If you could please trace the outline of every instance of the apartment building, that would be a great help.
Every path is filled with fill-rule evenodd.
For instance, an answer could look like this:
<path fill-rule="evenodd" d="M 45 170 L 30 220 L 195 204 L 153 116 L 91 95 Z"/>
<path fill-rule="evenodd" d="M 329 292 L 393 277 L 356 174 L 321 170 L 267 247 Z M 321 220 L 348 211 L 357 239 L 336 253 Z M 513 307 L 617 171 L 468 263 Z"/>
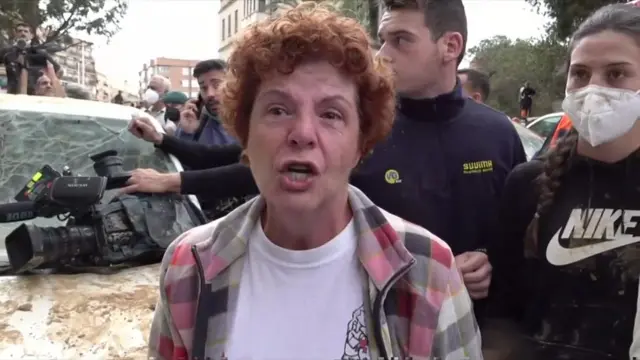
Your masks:
<path fill-rule="evenodd" d="M 219 57 L 227 61 L 231 52 L 234 38 L 237 34 L 250 25 L 269 16 L 268 11 L 270 6 L 278 1 L 273 0 L 221 0 L 219 12 L 219 17 L 221 21 L 221 38 L 219 52 Z"/>
<path fill-rule="evenodd" d="M 123 96 L 124 104 L 135 104 L 139 102 L 139 98 L 137 92 L 137 86 L 132 90 L 127 81 L 120 83 L 110 81 L 106 75 L 98 72 L 97 75 L 97 84 L 95 87 L 95 100 L 103 102 L 111 102 L 120 90 Z"/>
<path fill-rule="evenodd" d="M 65 49 L 54 54 L 53 57 L 57 63 L 63 68 L 63 74 L 61 79 L 63 83 L 73 83 L 80 84 L 89 88 L 95 88 L 98 80 L 97 75 L 95 61 L 92 53 L 93 49 L 93 43 L 79 39 L 72 39 L 71 45 L 67 45 Z"/>
<path fill-rule="evenodd" d="M 143 64 L 142 68 L 139 72 L 139 94 L 141 97 L 146 88 L 151 77 L 156 74 L 166 77 L 171 81 L 171 91 L 181 91 L 191 98 L 197 97 L 199 89 L 197 80 L 192 76 L 194 67 L 201 60 L 176 59 L 160 57 L 161 58 L 151 59 L 148 64 Z"/>
<path fill-rule="evenodd" d="M 221 0 L 221 5 L 219 11 L 219 16 L 221 28 L 220 34 L 221 38 L 219 51 L 219 55 L 221 59 L 227 60 L 232 51 L 234 38 L 246 28 L 256 22 L 277 14 L 279 9 L 283 9 L 305 0 Z M 335 0 L 337 5 L 347 14 L 355 18 L 359 21 L 366 27 L 370 26 L 368 23 L 368 7 L 366 1 L 340 0 Z M 380 0 L 378 10 L 378 19 L 382 14 L 382 2 Z"/>

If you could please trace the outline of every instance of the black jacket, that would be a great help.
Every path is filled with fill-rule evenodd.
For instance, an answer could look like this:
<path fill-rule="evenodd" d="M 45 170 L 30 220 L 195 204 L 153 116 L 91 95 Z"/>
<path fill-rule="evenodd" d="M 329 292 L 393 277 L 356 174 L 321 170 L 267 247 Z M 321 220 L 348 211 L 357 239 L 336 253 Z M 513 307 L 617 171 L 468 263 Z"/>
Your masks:
<path fill-rule="evenodd" d="M 577 156 L 573 158 L 555 193 L 552 204 L 540 217 L 536 258 L 525 258 L 524 234 L 536 211 L 538 189 L 535 180 L 543 170 L 543 161 L 535 160 L 517 167 L 510 175 L 504 188 L 499 227 L 502 231 L 491 250 L 493 267 L 493 309 L 500 309 L 503 315 L 514 320 L 520 325 L 524 340 L 510 359 L 527 360 L 598 360 L 629 359 L 629 350 L 634 332 L 638 333 L 640 329 L 634 329 L 634 320 L 637 309 L 640 267 L 640 159 L 635 156 L 615 164 L 605 164 Z"/>

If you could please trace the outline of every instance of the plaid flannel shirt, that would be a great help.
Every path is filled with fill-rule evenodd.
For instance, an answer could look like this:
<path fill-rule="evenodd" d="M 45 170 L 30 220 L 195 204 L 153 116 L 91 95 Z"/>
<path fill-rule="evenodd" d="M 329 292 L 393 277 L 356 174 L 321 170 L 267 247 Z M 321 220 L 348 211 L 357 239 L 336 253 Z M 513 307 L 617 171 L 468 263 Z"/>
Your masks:
<path fill-rule="evenodd" d="M 359 189 L 349 186 L 349 198 L 358 235 L 358 256 L 369 278 L 365 291 L 369 294 L 367 327 L 370 340 L 370 359 L 381 357 L 420 360 L 482 360 L 480 333 L 473 314 L 471 301 L 455 264 L 452 252 L 445 243 L 426 230 L 388 213 L 374 205 Z M 237 299 L 248 239 L 264 208 L 264 200 L 259 196 L 219 220 L 190 230 L 174 241 L 167 251 L 161 265 L 160 299 L 155 311 L 149 342 L 149 358 L 156 360 L 224 359 L 226 342 L 236 311 Z M 372 307 L 377 296 L 383 296 L 382 307 L 376 312 Z"/>

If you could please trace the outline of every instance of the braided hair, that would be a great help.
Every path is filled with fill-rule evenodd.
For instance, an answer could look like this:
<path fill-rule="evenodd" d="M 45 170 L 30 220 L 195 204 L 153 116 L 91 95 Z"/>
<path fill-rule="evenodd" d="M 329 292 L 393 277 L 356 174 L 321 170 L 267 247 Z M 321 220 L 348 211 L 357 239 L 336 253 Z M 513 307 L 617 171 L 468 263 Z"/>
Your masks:
<path fill-rule="evenodd" d="M 569 133 L 559 140 L 555 148 L 549 151 L 543 160 L 544 164 L 543 171 L 536 180 L 536 184 L 538 196 L 538 201 L 535 214 L 528 227 L 525 236 L 525 255 L 529 257 L 535 257 L 537 253 L 539 225 L 540 218 L 552 206 L 556 192 L 561 186 L 564 175 L 569 171 L 572 157 L 577 146 L 578 134 L 573 128 Z M 632 6 L 625 4 L 611 4 L 598 9 L 582 23 L 572 36 L 569 46 L 566 67 L 570 65 L 570 56 L 577 42 L 587 37 L 598 34 L 604 31 L 611 31 L 628 35 L 638 40 L 640 46 L 640 7 Z"/>
<path fill-rule="evenodd" d="M 542 215 L 550 208 L 553 203 L 556 191 L 560 188 L 564 175 L 569 171 L 570 163 L 570 159 L 573 155 L 577 146 L 578 134 L 573 128 L 571 131 L 561 138 L 553 149 L 549 151 L 543 159 L 544 163 L 543 167 L 543 171 L 535 180 L 538 196 L 538 201 L 535 214 L 527 228 L 525 238 L 525 254 L 529 257 L 534 257 L 537 252 L 538 240 L 539 220 Z"/>

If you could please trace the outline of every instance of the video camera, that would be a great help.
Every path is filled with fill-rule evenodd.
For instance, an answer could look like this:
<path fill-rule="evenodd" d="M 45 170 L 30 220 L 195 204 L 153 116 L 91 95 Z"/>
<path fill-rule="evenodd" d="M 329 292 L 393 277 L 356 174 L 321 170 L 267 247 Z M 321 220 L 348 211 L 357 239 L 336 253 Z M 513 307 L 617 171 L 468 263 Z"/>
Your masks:
<path fill-rule="evenodd" d="M 80 269 L 90 267 L 107 267 L 123 264 L 146 264 L 160 261 L 167 247 L 178 235 L 205 222 L 204 218 L 194 205 L 181 196 L 172 194 L 139 194 L 115 196 L 108 204 L 99 203 L 106 190 L 122 187 L 131 175 L 122 168 L 123 161 L 115 151 L 107 151 L 90 157 L 94 163 L 95 177 L 73 176 L 67 167 L 61 175 L 47 165 L 28 183 L 17 197 L 30 200 L 0 205 L 0 222 L 13 222 L 33 219 L 37 217 L 57 217 L 61 220 L 68 220 L 64 227 L 41 227 L 30 224 L 21 224 L 6 237 L 5 244 L 10 266 L 16 274 L 38 269 Z"/>
<path fill-rule="evenodd" d="M 28 77 L 29 89 L 33 88 L 37 80 L 44 72 L 47 67 L 47 61 L 51 62 L 56 72 L 60 69 L 60 65 L 50 55 L 58 50 L 44 44 L 34 44 L 24 39 L 18 39 L 14 45 L 1 51 L 2 57 L 1 62 L 4 63 L 9 84 L 13 84 L 10 87 L 12 93 L 18 91 L 17 87 L 20 70 L 22 66 L 28 70 Z M 18 58 L 21 54 L 24 59 L 24 65 L 18 64 Z"/>

